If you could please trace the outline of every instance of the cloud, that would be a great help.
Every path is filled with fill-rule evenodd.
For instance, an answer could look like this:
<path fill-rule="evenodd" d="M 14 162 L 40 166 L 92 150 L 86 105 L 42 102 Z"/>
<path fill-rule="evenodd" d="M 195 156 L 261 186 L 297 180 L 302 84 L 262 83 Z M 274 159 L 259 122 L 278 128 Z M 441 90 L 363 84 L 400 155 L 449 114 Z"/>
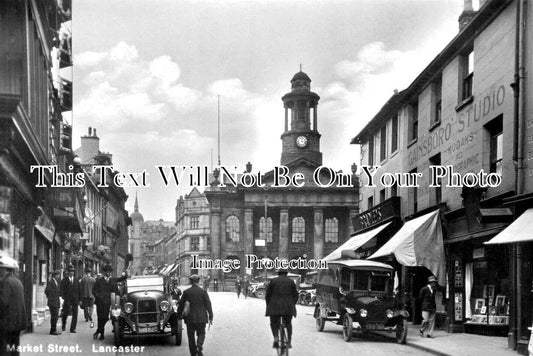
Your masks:
<path fill-rule="evenodd" d="M 76 66 L 76 68 L 84 69 L 84 68 L 96 66 L 108 57 L 108 53 L 104 52 L 99 52 L 87 51 L 89 52 L 84 52 L 74 56 L 74 63 Z"/>
<path fill-rule="evenodd" d="M 167 87 L 178 80 L 180 76 L 180 69 L 178 65 L 174 62 L 173 62 L 169 56 L 162 56 L 152 60 L 149 64 L 149 68 L 151 75 L 161 81 L 162 85 Z"/>
<path fill-rule="evenodd" d="M 127 62 L 131 62 L 138 58 L 138 52 L 135 46 L 131 46 L 122 41 L 121 41 L 110 51 L 109 56 L 110 60 L 121 63 Z"/>
<path fill-rule="evenodd" d="M 76 106 L 74 114 L 77 118 L 89 120 L 93 125 L 105 125 L 112 129 L 118 129 L 130 120 L 151 121 L 156 121 L 164 117 L 166 112 L 163 104 L 159 103 L 153 103 L 147 93 L 134 93 L 122 92 L 117 88 L 111 86 L 109 82 L 105 81 L 92 87 L 89 92 Z"/>

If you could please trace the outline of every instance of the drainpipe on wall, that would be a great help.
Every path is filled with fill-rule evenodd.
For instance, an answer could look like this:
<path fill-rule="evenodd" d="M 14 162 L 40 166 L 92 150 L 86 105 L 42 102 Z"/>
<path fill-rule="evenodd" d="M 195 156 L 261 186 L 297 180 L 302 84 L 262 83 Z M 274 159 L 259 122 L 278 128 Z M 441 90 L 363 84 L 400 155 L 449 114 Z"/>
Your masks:
<path fill-rule="evenodd" d="M 517 0 L 516 21 L 515 48 L 515 66 L 514 83 L 511 85 L 514 90 L 514 101 L 513 160 L 515 164 L 515 196 L 523 194 L 524 169 L 523 158 L 523 137 L 525 129 L 525 112 L 526 108 L 525 93 L 526 89 L 525 84 L 525 56 L 526 34 L 526 14 L 527 4 L 526 0 Z M 520 243 L 513 244 L 512 259 L 515 263 L 511 267 L 511 272 L 515 272 L 515 287 L 512 297 L 514 297 L 514 308 L 512 307 L 512 318 L 513 320 L 509 334 L 508 343 L 509 348 L 517 349 L 519 340 L 522 338 L 521 332 L 522 328 L 521 322 L 522 308 L 521 302 L 522 298 L 522 285 L 521 262 L 522 248 Z M 515 219 L 516 217 L 516 206 L 515 208 Z"/>

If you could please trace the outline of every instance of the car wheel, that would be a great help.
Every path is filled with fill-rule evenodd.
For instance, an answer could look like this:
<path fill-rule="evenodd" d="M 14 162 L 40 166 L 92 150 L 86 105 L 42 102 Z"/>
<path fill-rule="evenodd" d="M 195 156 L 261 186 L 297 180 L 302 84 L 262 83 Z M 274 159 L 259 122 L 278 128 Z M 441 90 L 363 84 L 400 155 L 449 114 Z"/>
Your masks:
<path fill-rule="evenodd" d="M 396 330 L 396 337 L 397 343 L 401 344 L 405 344 L 408 331 L 408 323 L 406 319 L 402 319 L 397 325 Z"/>
<path fill-rule="evenodd" d="M 351 316 L 347 313 L 345 313 L 343 319 L 343 334 L 344 340 L 349 343 L 352 339 L 353 331 L 353 320 Z"/>
<path fill-rule="evenodd" d="M 120 322 L 117 320 L 116 319 L 113 323 L 114 343 L 115 347 L 116 345 L 117 347 L 122 345 L 124 336 L 123 331 L 120 327 Z"/>
<path fill-rule="evenodd" d="M 176 346 L 180 346 L 182 342 L 182 331 L 183 329 L 182 320 L 178 318 L 176 318 L 176 327 L 175 344 Z"/>
<path fill-rule="evenodd" d="M 262 289 L 257 289 L 255 293 L 256 297 L 262 299 L 264 299 L 266 294 L 266 293 L 265 289 L 261 288 Z"/>

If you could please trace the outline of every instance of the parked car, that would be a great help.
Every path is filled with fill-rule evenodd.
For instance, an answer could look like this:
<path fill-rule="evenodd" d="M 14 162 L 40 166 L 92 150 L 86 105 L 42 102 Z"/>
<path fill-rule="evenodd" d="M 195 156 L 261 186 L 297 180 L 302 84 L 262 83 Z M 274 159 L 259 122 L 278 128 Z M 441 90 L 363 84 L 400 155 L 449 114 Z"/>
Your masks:
<path fill-rule="evenodd" d="M 176 345 L 181 345 L 182 337 L 182 320 L 177 317 L 177 295 L 173 294 L 169 287 L 170 284 L 165 282 L 163 277 L 151 275 L 144 276 L 135 276 L 126 281 L 126 285 L 121 296 L 116 296 L 114 305 L 111 310 L 115 345 L 118 346 L 122 344 L 125 337 L 129 336 L 148 335 L 154 335 L 167 336 L 174 335 L 174 340 Z"/>
<path fill-rule="evenodd" d="M 395 332 L 397 343 L 405 344 L 408 328 L 407 319 L 409 315 L 407 311 L 400 309 L 393 293 L 393 266 L 374 261 L 351 259 L 328 261 L 328 269 L 320 270 L 318 274 L 316 294 L 317 302 L 314 313 L 316 321 L 316 329 L 323 332 L 326 321 L 333 321 L 343 326 L 343 338 L 348 342 L 352 340 L 354 331 L 362 332 L 371 331 L 384 331 Z"/>

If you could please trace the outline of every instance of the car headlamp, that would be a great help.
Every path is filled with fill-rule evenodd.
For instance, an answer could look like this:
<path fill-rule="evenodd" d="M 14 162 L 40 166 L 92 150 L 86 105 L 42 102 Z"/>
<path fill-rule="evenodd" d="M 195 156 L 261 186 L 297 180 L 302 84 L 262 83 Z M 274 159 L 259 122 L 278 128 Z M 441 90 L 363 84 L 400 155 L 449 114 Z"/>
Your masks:
<path fill-rule="evenodd" d="M 365 309 L 360 309 L 360 311 L 359 312 L 361 317 L 366 318 L 368 314 L 367 310 Z"/>
<path fill-rule="evenodd" d="M 163 311 L 168 311 L 170 306 L 169 302 L 165 300 L 160 303 L 160 309 Z"/>
<path fill-rule="evenodd" d="M 126 302 L 124 306 L 126 314 L 127 313 L 131 313 L 133 310 L 133 304 L 129 302 Z"/>
<path fill-rule="evenodd" d="M 391 309 L 387 309 L 389 310 L 386 310 L 386 314 L 387 318 L 392 318 L 394 314 L 394 313 Z"/>

